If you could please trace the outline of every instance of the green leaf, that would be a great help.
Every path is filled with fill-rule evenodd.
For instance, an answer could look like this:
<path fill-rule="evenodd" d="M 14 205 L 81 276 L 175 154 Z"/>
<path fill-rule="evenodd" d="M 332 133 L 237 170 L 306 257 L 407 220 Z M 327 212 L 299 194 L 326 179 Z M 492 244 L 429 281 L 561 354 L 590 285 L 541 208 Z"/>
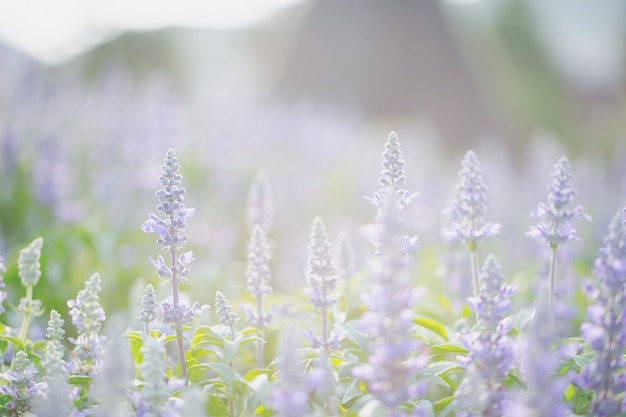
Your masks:
<path fill-rule="evenodd" d="M 366 334 L 355 328 L 355 321 L 349 321 L 345 323 L 336 323 L 335 327 L 343 332 L 349 340 L 353 342 L 359 349 L 367 355 L 369 355 L 369 340 Z"/>
<path fill-rule="evenodd" d="M 461 354 L 465 355 L 468 354 L 468 350 L 463 346 L 459 344 L 451 343 L 444 343 L 440 344 L 431 346 L 431 356 L 450 354 Z"/>
<path fill-rule="evenodd" d="M 25 349 L 25 345 L 19 338 L 19 337 L 6 334 L 0 334 L 0 340 L 3 340 L 9 342 L 13 344 L 16 351 L 23 351 L 27 349 Z"/>
<path fill-rule="evenodd" d="M 232 387 L 235 380 L 239 379 L 243 380 L 241 378 L 233 368 L 223 363 L 215 362 L 210 362 L 202 364 L 214 371 L 224 382 L 227 386 Z"/>
<path fill-rule="evenodd" d="M 251 369 L 243 376 L 244 380 L 248 381 L 249 382 L 261 375 L 266 375 L 266 376 L 270 373 L 270 369 Z"/>
<path fill-rule="evenodd" d="M 224 345 L 222 357 L 222 361 L 227 364 L 231 364 L 235 357 L 240 346 L 241 341 L 240 337 L 234 340 L 236 341 L 224 340 Z"/>
<path fill-rule="evenodd" d="M 413 323 L 417 325 L 425 328 L 431 331 L 440 336 L 446 341 L 448 340 L 448 336 L 446 328 L 440 323 L 433 319 L 426 317 L 421 316 L 413 318 Z"/>
<path fill-rule="evenodd" d="M 436 413 L 439 413 L 447 407 L 455 398 L 455 396 L 450 396 L 437 401 L 433 406 L 433 408 Z M 441 417 L 441 414 L 438 416 Z"/>
<path fill-rule="evenodd" d="M 355 378 L 347 378 L 339 384 L 338 384 L 335 390 L 336 396 L 340 399 L 342 404 L 347 404 L 354 399 L 364 394 L 364 393 L 360 388 L 360 381 Z"/>
<path fill-rule="evenodd" d="M 90 376 L 78 375 L 71 375 L 69 379 L 69 383 L 73 385 L 87 385 L 91 383 L 93 379 L 94 378 Z"/>
<path fill-rule="evenodd" d="M 229 413 L 228 406 L 225 401 L 218 397 L 210 395 L 207 402 L 207 411 L 211 417 L 212 416 L 220 417 L 227 416 Z"/>

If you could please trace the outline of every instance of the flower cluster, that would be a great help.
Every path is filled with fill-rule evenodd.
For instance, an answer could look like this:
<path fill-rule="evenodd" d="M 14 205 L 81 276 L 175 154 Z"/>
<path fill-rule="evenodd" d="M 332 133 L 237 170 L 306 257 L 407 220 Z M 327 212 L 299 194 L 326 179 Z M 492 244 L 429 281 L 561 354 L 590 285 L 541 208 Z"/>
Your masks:
<path fill-rule="evenodd" d="M 487 207 L 486 186 L 483 180 L 481 164 L 475 153 L 470 150 L 465 155 L 461 163 L 462 167 L 459 173 L 460 181 L 457 187 L 457 195 L 450 208 L 453 221 L 450 228 L 444 230 L 444 236 L 452 240 L 458 240 L 467 245 L 470 250 L 474 250 L 480 241 L 487 237 L 498 235 L 501 225 L 486 222 Z"/>
<path fill-rule="evenodd" d="M 0 374 L 0 378 L 9 384 L 0 386 L 0 393 L 10 396 L 9 402 L 5 405 L 6 411 L 8 417 L 19 417 L 35 411 L 38 402 L 43 396 L 47 386 L 45 382 L 37 382 L 38 373 L 29 357 L 25 352 L 21 351 L 16 353 L 13 365 L 13 370 Z"/>
<path fill-rule="evenodd" d="M 248 199 L 246 215 L 247 225 L 251 232 L 257 224 L 268 234 L 271 229 L 273 217 L 273 211 L 272 190 L 271 185 L 266 173 L 263 170 L 257 173 L 254 179 L 248 195 Z"/>
<path fill-rule="evenodd" d="M 595 264 L 596 283 L 586 282 L 584 288 L 589 299 L 594 303 L 587 308 L 587 320 L 581 327 L 582 336 L 589 342 L 596 355 L 592 362 L 584 369 L 578 382 L 585 388 L 593 390 L 594 394 L 590 411 L 592 415 L 600 417 L 616 416 L 626 411 L 626 374 L 624 370 L 626 363 L 623 354 L 626 348 L 626 319 L 624 315 L 626 308 L 625 288 L 626 284 L 626 228 L 620 212 L 613 217 L 604 240 L 605 245 Z"/>
<path fill-rule="evenodd" d="M 76 346 L 71 353 L 73 359 L 71 368 L 72 372 L 82 375 L 98 375 L 102 367 L 103 363 L 102 359 L 103 353 L 102 341 L 104 337 L 99 335 L 100 330 L 102 323 L 105 319 L 105 312 L 99 302 L 99 294 L 101 290 L 100 283 L 100 276 L 96 273 L 86 280 L 84 289 L 80 291 L 75 299 L 68 301 L 69 313 L 72 318 L 72 324 L 77 328 L 78 337 L 67 339 Z"/>
<path fill-rule="evenodd" d="M 581 218 L 590 219 L 588 215 L 583 212 L 582 206 L 570 207 L 577 192 L 572 185 L 573 176 L 569 160 L 563 155 L 555 165 L 548 191 L 547 203 L 539 203 L 537 208 L 531 215 L 543 220 L 540 223 L 532 227 L 527 235 L 533 238 L 541 238 L 547 243 L 550 248 L 555 248 L 568 241 L 574 240 L 577 238 L 575 229 L 571 226 L 572 220 Z"/>
<path fill-rule="evenodd" d="M 513 368 L 515 359 L 513 342 L 507 334 L 512 328 L 512 321 L 508 315 L 511 305 L 510 297 L 515 290 L 514 286 L 504 284 L 499 265 L 491 254 L 486 260 L 480 274 L 480 286 L 478 296 L 470 297 L 468 301 L 471 308 L 476 312 L 478 318 L 477 329 L 463 335 L 461 339 L 469 352 L 468 357 L 460 357 L 459 361 L 468 368 L 466 377 L 458 388 L 457 399 L 462 411 L 459 416 L 474 416 L 497 417 L 502 416 L 507 404 L 507 395 L 505 391 L 504 380 L 508 372 Z"/>
<path fill-rule="evenodd" d="M 4 290 L 6 286 L 3 275 L 6 271 L 6 267 L 5 267 L 3 259 L 0 256 L 0 314 L 4 313 L 5 312 L 5 308 L 3 304 L 8 295 L 6 291 Z"/>
<path fill-rule="evenodd" d="M 141 305 L 141 309 L 139 313 L 139 320 L 144 323 L 144 329 L 146 334 L 150 333 L 149 332 L 149 325 L 157 319 L 160 310 L 160 306 L 158 303 L 155 290 L 152 284 L 148 284 L 144 290 Z"/>
<path fill-rule="evenodd" d="M 21 281 L 23 287 L 35 287 L 41 276 L 41 266 L 39 262 L 40 260 L 43 243 L 43 238 L 39 237 L 32 241 L 30 245 L 20 251 L 18 262 L 18 271 Z"/>

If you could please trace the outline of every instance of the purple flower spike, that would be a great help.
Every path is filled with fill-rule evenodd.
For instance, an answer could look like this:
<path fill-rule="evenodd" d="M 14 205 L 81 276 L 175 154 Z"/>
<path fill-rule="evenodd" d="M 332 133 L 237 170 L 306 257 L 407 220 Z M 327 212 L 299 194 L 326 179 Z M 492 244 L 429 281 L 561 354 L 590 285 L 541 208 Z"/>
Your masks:
<path fill-rule="evenodd" d="M 337 278 L 330 241 L 323 222 L 321 218 L 317 217 L 313 221 L 311 228 L 310 235 L 308 266 L 308 280 L 311 287 L 308 291 L 313 308 L 320 313 L 322 320 L 322 334 L 320 338 L 314 338 L 310 339 L 313 347 L 321 347 L 327 349 L 333 349 L 338 347 L 338 334 L 334 333 L 334 337 L 329 337 L 329 315 L 331 307 L 337 302 L 337 298 L 333 292 L 336 286 Z"/>
<path fill-rule="evenodd" d="M 566 242 L 578 239 L 575 230 L 571 225 L 573 220 L 582 218 L 590 221 L 590 216 L 584 213 L 582 206 L 571 207 L 573 200 L 577 193 L 572 184 L 573 176 L 569 160 L 564 155 L 556 162 L 552 177 L 552 181 L 548 189 L 547 203 L 540 203 L 532 215 L 542 220 L 539 224 L 531 227 L 527 235 L 533 238 L 542 238 L 551 248 L 555 248 Z"/>
<path fill-rule="evenodd" d="M 462 168 L 459 172 L 460 182 L 457 188 L 457 196 L 449 210 L 452 216 L 452 224 L 449 229 L 444 229 L 443 236 L 449 239 L 462 241 L 470 250 L 474 250 L 479 242 L 485 238 L 497 235 L 500 229 L 500 224 L 486 222 L 487 207 L 486 186 L 483 181 L 482 170 L 479 159 L 474 152 L 470 150 L 465 155 L 461 163 Z"/>
<path fill-rule="evenodd" d="M 486 260 L 479 276 L 479 294 L 471 299 L 470 305 L 477 314 L 478 322 L 475 330 L 463 335 L 461 339 L 469 352 L 468 358 L 462 358 L 462 362 L 467 369 L 465 378 L 460 385 L 457 391 L 457 398 L 459 409 L 463 410 L 459 416 L 479 416 L 496 417 L 504 415 L 504 411 L 508 400 L 503 382 L 508 372 L 514 367 L 514 348 L 512 342 L 507 334 L 511 328 L 511 320 L 507 316 L 510 305 L 509 299 L 515 288 L 510 285 L 505 285 L 496 259 L 491 254 Z"/>
<path fill-rule="evenodd" d="M 595 263 L 596 285 L 587 283 L 587 295 L 594 304 L 589 306 L 587 312 L 587 322 L 582 324 L 581 333 L 597 354 L 592 361 L 582 372 L 577 382 L 583 387 L 592 390 L 594 394 L 589 414 L 600 417 L 616 416 L 626 411 L 626 382 L 622 371 L 626 365 L 623 355 L 626 348 L 626 321 L 624 315 L 626 308 L 626 300 L 624 296 L 624 289 L 626 282 L 626 228 L 620 211 L 613 217 L 604 240 L 605 245 Z"/>

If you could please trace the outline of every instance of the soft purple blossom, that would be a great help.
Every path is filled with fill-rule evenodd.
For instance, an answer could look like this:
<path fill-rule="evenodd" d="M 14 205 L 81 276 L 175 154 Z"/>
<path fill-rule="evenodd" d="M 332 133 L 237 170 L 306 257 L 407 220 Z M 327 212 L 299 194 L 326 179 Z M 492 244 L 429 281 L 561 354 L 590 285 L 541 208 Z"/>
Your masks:
<path fill-rule="evenodd" d="M 69 338 L 68 340 L 75 345 L 72 355 L 73 359 L 72 366 L 72 372 L 83 375 L 98 375 L 103 364 L 102 360 L 103 352 L 102 342 L 104 338 L 99 333 L 102 323 L 105 319 L 105 312 L 99 302 L 99 294 L 101 290 L 100 283 L 100 275 L 94 274 L 85 281 L 85 288 L 79 292 L 76 298 L 67 302 L 70 309 L 69 313 L 72 318 L 72 324 L 76 327 L 78 335 L 76 338 Z"/>
<path fill-rule="evenodd" d="M 45 382 L 37 382 L 38 373 L 33 364 L 25 352 L 21 351 L 16 353 L 13 365 L 13 369 L 1 374 L 0 379 L 6 381 L 7 385 L 0 386 L 0 394 L 8 395 L 10 398 L 5 407 L 9 417 L 17 417 L 25 415 L 34 411 L 39 401 L 44 395 L 47 385 Z"/>
<path fill-rule="evenodd" d="M 571 171 L 571 166 L 569 160 L 563 155 L 556 163 L 552 176 L 552 180 L 548 188 L 547 203 L 540 203 L 531 216 L 541 219 L 541 222 L 531 228 L 527 235 L 533 238 L 540 238 L 545 241 L 550 248 L 555 248 L 568 241 L 577 239 L 576 232 L 572 225 L 573 220 L 582 218 L 590 220 L 589 216 L 583 212 L 583 208 L 579 206 L 572 207 L 573 200 L 577 193 L 572 184 L 573 175 Z"/>
<path fill-rule="evenodd" d="M 487 207 L 486 186 L 483 180 L 480 162 L 475 153 L 470 150 L 465 155 L 461 163 L 462 167 L 459 173 L 460 181 L 457 187 L 457 195 L 449 210 L 452 217 L 452 225 L 443 231 L 444 236 L 452 240 L 458 240 L 467 245 L 470 250 L 474 250 L 478 243 L 486 237 L 497 235 L 501 225 L 492 223 L 486 221 Z"/>
<path fill-rule="evenodd" d="M 171 297 L 169 297 L 160 303 L 160 308 L 162 315 L 162 319 L 163 323 L 170 324 L 173 330 L 180 327 L 181 328 L 185 325 L 194 322 L 195 317 L 203 313 L 210 308 L 208 305 L 201 305 L 196 301 L 190 307 L 186 301 L 180 301 L 177 305 L 172 301 Z"/>
<path fill-rule="evenodd" d="M 613 217 L 604 240 L 605 245 L 595 263 L 595 273 L 597 280 L 595 284 L 588 282 L 583 286 L 592 303 L 587 310 L 587 321 L 581 325 L 581 334 L 589 343 L 596 354 L 592 362 L 585 367 L 577 380 L 581 386 L 594 392 L 589 414 L 599 417 L 617 416 L 626 411 L 626 380 L 624 372 L 626 365 L 623 354 L 626 348 L 626 321 L 624 315 L 626 308 L 626 228 L 620 212 Z"/>
<path fill-rule="evenodd" d="M 490 255 L 486 260 L 479 276 L 480 285 L 478 295 L 469 299 L 470 306 L 477 314 L 478 322 L 475 329 L 462 335 L 461 340 L 469 352 L 467 357 L 461 357 L 459 362 L 466 367 L 466 374 L 457 391 L 457 403 L 461 412 L 457 415 L 465 417 L 475 416 L 498 417 L 503 415 L 509 400 L 504 383 L 505 376 L 514 367 L 515 355 L 513 343 L 508 334 L 512 327 L 512 322 L 508 314 L 511 305 L 510 297 L 515 290 L 514 286 L 505 284 L 495 257 Z"/>
<path fill-rule="evenodd" d="M 253 227 L 251 236 L 247 248 L 247 267 L 246 272 L 247 284 L 246 289 L 255 299 L 255 305 L 249 304 L 242 305 L 241 308 L 244 313 L 248 322 L 256 328 L 261 329 L 269 325 L 272 317 L 272 311 L 265 312 L 263 306 L 264 296 L 273 292 L 273 288 L 268 284 L 271 278 L 271 271 L 269 266 L 270 256 L 270 249 L 263 228 L 258 224 Z"/>

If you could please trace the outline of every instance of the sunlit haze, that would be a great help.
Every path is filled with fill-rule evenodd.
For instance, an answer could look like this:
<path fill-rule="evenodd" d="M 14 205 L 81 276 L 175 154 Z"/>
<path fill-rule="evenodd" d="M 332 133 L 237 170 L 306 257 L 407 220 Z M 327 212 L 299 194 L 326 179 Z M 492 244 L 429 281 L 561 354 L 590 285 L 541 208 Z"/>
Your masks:
<path fill-rule="evenodd" d="M 168 1 L 164 0 L 134 0 L 130 2 L 121 0 L 110 0 L 105 2 L 96 0 L 60 0 L 56 1 L 22 0 L 18 2 L 10 0 L 0 0 L 0 40 L 20 50 L 41 61 L 52 64 L 62 62 L 124 30 L 147 30 L 170 26 L 221 28 L 235 28 L 254 24 L 270 16 L 282 8 L 303 0 L 205 0 L 201 1 L 191 0 Z"/>

